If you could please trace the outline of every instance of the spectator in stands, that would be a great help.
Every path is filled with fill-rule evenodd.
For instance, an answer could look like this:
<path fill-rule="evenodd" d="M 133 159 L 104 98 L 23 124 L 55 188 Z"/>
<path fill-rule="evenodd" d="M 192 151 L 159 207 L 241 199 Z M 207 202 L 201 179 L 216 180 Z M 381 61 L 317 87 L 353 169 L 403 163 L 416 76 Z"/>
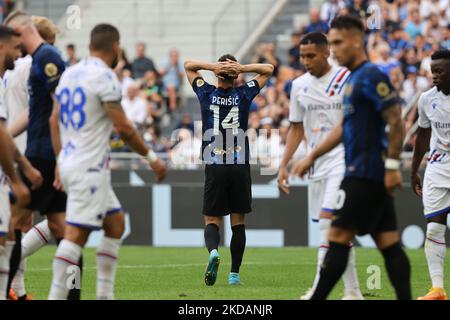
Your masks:
<path fill-rule="evenodd" d="M 327 0 L 321 5 L 320 12 L 320 19 L 325 22 L 329 25 L 334 18 L 339 14 L 339 10 L 346 5 L 345 4 L 342 0 Z"/>
<path fill-rule="evenodd" d="M 166 153 L 169 151 L 167 139 L 164 139 L 164 137 L 162 137 L 160 128 L 156 125 L 152 125 L 147 127 L 147 128 L 143 136 L 143 138 L 147 145 L 151 147 L 156 153 Z"/>
<path fill-rule="evenodd" d="M 444 34 L 444 36 L 443 40 L 440 45 L 444 49 L 450 50 L 450 23 L 449 23 L 446 28 Z"/>
<path fill-rule="evenodd" d="M 391 49 L 391 53 L 394 58 L 398 60 L 400 60 L 403 58 L 405 50 L 409 47 L 408 41 L 405 39 L 406 37 L 404 32 L 400 24 L 397 23 L 390 26 L 392 27 L 390 28 L 388 37 L 389 45 Z"/>
<path fill-rule="evenodd" d="M 145 43 L 141 42 L 139 42 L 136 46 L 136 57 L 131 66 L 132 66 L 132 72 L 134 79 L 139 79 L 143 77 L 146 71 L 152 70 L 157 71 L 153 62 L 150 58 L 146 56 L 146 47 Z"/>
<path fill-rule="evenodd" d="M 380 70 L 388 76 L 390 75 L 390 73 L 391 69 L 396 67 L 399 66 L 399 62 L 395 58 L 390 55 L 390 49 L 389 45 L 385 42 L 384 42 L 377 44 L 376 49 L 378 54 L 378 58 L 372 62 L 377 65 Z"/>
<path fill-rule="evenodd" d="M 193 135 L 191 131 L 187 129 L 182 128 L 174 132 L 177 135 L 172 138 L 177 142 L 171 151 L 170 155 L 173 168 L 185 168 L 189 169 L 197 168 L 196 162 L 197 162 L 200 156 L 200 153 L 202 141 L 201 139 Z"/>
<path fill-rule="evenodd" d="M 297 70 L 300 69 L 300 50 L 299 48 L 300 44 L 301 34 L 296 32 L 291 34 L 291 47 L 289 48 L 288 55 L 288 63 L 290 67 Z"/>
<path fill-rule="evenodd" d="M 139 83 L 134 83 L 129 85 L 127 95 L 122 100 L 122 106 L 127 116 L 132 122 L 139 131 L 142 131 L 145 123 L 150 122 L 152 118 L 148 119 L 150 113 L 149 106 L 146 99 L 142 95 L 140 91 Z"/>
<path fill-rule="evenodd" d="M 183 65 L 179 59 L 179 51 L 176 49 L 172 49 L 169 54 L 169 57 L 162 61 L 161 66 L 162 66 L 159 72 L 162 77 L 163 85 L 168 97 L 168 106 L 170 111 L 174 111 L 177 107 L 178 94 L 181 87 L 182 81 L 184 77 L 184 69 Z"/>
<path fill-rule="evenodd" d="M 366 17 L 367 11 L 367 1 L 363 0 L 352 0 L 351 2 L 350 0 L 350 5 L 348 6 L 349 10 L 349 14 L 354 15 L 362 19 L 363 19 Z"/>
<path fill-rule="evenodd" d="M 193 133 L 194 133 L 194 123 L 192 117 L 190 113 L 185 112 L 183 115 L 181 120 L 176 127 L 176 129 L 181 129 L 183 128 L 189 130 Z"/>
<path fill-rule="evenodd" d="M 154 71 L 150 70 L 145 73 L 142 86 L 144 95 L 145 95 L 146 99 L 151 106 L 150 110 L 152 118 L 158 123 L 163 115 L 162 103 L 163 99 L 162 86 L 158 78 L 158 74 Z"/>
<path fill-rule="evenodd" d="M 76 49 L 74 44 L 69 44 L 66 46 L 66 50 L 67 60 L 65 61 L 66 67 L 68 67 L 75 64 L 79 62 L 80 60 L 76 55 Z"/>
<path fill-rule="evenodd" d="M 414 97 L 417 93 L 420 93 L 428 89 L 429 85 L 427 78 L 419 76 L 418 68 L 412 65 L 409 65 L 406 70 L 407 72 L 406 79 L 403 83 L 402 93 L 402 97 L 408 104 L 410 101 L 410 99 Z"/>
<path fill-rule="evenodd" d="M 429 42 L 435 42 L 433 41 L 441 42 L 444 38 L 444 33 L 445 29 L 443 29 L 440 23 L 439 18 L 437 14 L 431 14 L 429 17 L 424 29 L 424 33 L 425 39 Z"/>
<path fill-rule="evenodd" d="M 410 48 L 406 50 L 405 53 L 404 57 L 401 62 L 402 66 L 402 71 L 405 77 L 406 77 L 407 73 L 408 73 L 407 70 L 408 66 L 415 66 L 416 68 L 420 68 L 420 62 L 417 58 L 415 49 L 414 48 Z"/>
<path fill-rule="evenodd" d="M 429 19 L 431 15 L 439 16 L 441 12 L 440 4 L 440 0 L 421 0 L 420 3 L 420 7 L 419 9 L 420 13 L 420 17 L 423 19 Z"/>
<path fill-rule="evenodd" d="M 410 9 L 410 13 L 404 29 L 405 31 L 409 36 L 409 40 L 410 44 L 413 44 L 415 39 L 417 35 L 421 35 L 423 33 L 424 29 L 424 24 L 421 19 L 419 12 L 419 10 L 417 7 L 413 7 Z"/>
<path fill-rule="evenodd" d="M 262 43 L 258 46 L 256 51 L 255 54 L 252 59 L 252 63 L 268 63 L 273 65 L 274 67 L 273 77 L 277 77 L 279 68 L 281 64 L 281 60 L 275 55 L 275 45 L 272 43 L 268 42 L 266 43 Z"/>
<path fill-rule="evenodd" d="M 309 13 L 310 19 L 310 23 L 304 28 L 303 32 L 304 34 L 312 32 L 319 32 L 328 33 L 329 29 L 329 24 L 325 21 L 321 20 L 320 11 L 316 8 L 312 8 Z"/>

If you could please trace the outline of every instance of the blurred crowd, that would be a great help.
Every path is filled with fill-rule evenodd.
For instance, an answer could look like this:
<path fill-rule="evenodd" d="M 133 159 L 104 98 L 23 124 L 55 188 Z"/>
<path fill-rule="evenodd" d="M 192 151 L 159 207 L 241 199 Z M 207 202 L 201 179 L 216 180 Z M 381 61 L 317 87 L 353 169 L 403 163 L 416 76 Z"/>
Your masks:
<path fill-rule="evenodd" d="M 291 35 L 291 46 L 287 52 L 280 52 L 274 43 L 262 43 L 258 44 L 251 59 L 251 63 L 270 63 L 275 67 L 272 79 L 254 100 L 251 107 L 249 121 L 251 152 L 252 159 L 262 165 L 276 168 L 281 160 L 284 150 L 288 129 L 289 97 L 292 80 L 306 72 L 300 62 L 299 42 L 305 33 L 316 31 L 328 33 L 330 21 L 337 15 L 356 15 L 365 20 L 366 29 L 366 43 L 369 59 L 388 75 L 400 99 L 406 126 L 405 151 L 411 151 L 415 136 L 415 125 L 417 118 L 416 102 L 421 92 L 427 90 L 431 86 L 430 59 L 431 53 L 440 48 L 450 49 L 450 0 L 396 0 L 392 2 L 380 1 L 372 2 L 365 0 L 326 0 L 321 6 L 310 10 L 308 23 L 302 26 Z M 201 124 L 181 107 L 181 87 L 185 80 L 184 69 L 177 49 L 172 49 L 164 60 L 157 64 L 147 55 L 145 43 L 136 44 L 134 60 L 130 61 L 123 50 L 115 70 L 122 84 L 123 106 L 126 113 L 141 133 L 145 141 L 172 163 L 172 167 L 197 167 L 201 142 Z M 113 136 L 110 141 L 113 151 L 129 151 L 118 136 Z M 74 45 L 68 45 L 66 50 L 69 66 L 77 61 Z M 236 81 L 236 86 L 244 84 L 247 79 L 241 74 Z M 304 143 L 293 158 L 302 156 L 305 151 Z M 161 134 L 163 128 L 178 129 L 165 135 Z M 175 122 L 174 113 L 180 115 L 181 120 Z"/>

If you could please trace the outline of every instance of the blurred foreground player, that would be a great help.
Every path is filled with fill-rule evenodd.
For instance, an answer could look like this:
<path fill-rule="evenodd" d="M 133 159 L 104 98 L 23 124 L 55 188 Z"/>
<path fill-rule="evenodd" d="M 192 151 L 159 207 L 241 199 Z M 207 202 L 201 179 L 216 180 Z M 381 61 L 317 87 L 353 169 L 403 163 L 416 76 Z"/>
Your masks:
<path fill-rule="evenodd" d="M 114 286 L 118 253 L 124 228 L 124 213 L 111 185 L 111 173 L 109 167 L 110 146 L 109 140 L 114 127 L 124 141 L 139 154 L 146 157 L 155 173 L 158 181 L 162 180 L 166 173 L 166 166 L 144 142 L 126 116 L 121 106 L 121 89 L 119 80 L 111 68 L 117 63 L 119 50 L 119 32 L 114 26 L 107 24 L 99 24 L 91 31 L 90 46 L 90 57 L 68 68 L 62 76 L 56 91 L 58 102 L 55 106 L 51 119 L 51 132 L 53 147 L 58 156 L 58 165 L 62 184 L 68 196 L 65 234 L 57 249 L 53 262 L 53 278 L 48 300 L 59 300 L 66 299 L 68 293 L 67 280 L 70 275 L 69 268 L 78 265 L 78 260 L 92 230 L 104 229 L 105 233 L 97 249 L 97 299 L 108 300 L 114 299 Z"/>
<path fill-rule="evenodd" d="M 6 105 L 4 99 L 4 93 L 3 78 L 6 71 L 14 68 L 14 60 L 21 56 L 20 43 L 20 34 L 11 29 L 4 26 L 0 26 L 0 155 L 0 162 L 1 166 L 0 171 L 0 300 L 6 300 L 10 265 L 10 257 L 15 242 L 10 231 L 10 222 L 11 214 L 9 200 L 9 188 L 11 187 L 13 193 L 16 197 L 18 206 L 25 206 L 29 200 L 30 195 L 28 190 L 19 177 L 15 170 L 13 161 L 17 163 L 28 177 L 34 180 L 29 174 L 35 175 L 39 181 L 38 184 L 42 182 L 39 172 L 33 168 L 29 162 L 20 152 L 11 137 L 6 131 L 7 111 Z"/>
<path fill-rule="evenodd" d="M 49 242 L 51 238 L 51 233 L 46 219 L 33 226 L 33 215 L 28 214 L 28 209 L 18 207 L 13 201 L 11 204 L 11 221 L 13 229 L 18 231 L 19 228 L 22 232 L 22 239 L 21 243 L 16 243 L 16 246 L 21 245 L 22 249 L 15 247 L 11 256 L 10 271 L 10 282 L 12 280 L 9 296 L 9 300 L 31 300 L 33 295 L 26 293 L 25 284 L 26 258 L 38 250 Z M 14 138 L 20 152 L 25 152 L 27 136 L 26 130 L 28 126 L 29 106 L 28 80 L 30 73 L 32 62 L 32 57 L 23 49 L 23 57 L 16 60 L 14 69 L 6 71 L 3 83 L 5 86 L 5 102 L 8 113 L 8 130 Z M 32 21 L 42 38 L 49 44 L 53 45 L 56 39 L 57 27 L 50 19 L 40 16 L 32 16 Z"/>
<path fill-rule="evenodd" d="M 231 270 L 228 280 L 230 285 L 240 284 L 239 271 L 245 248 L 246 237 L 245 232 L 245 214 L 251 213 L 251 183 L 249 145 L 246 133 L 248 125 L 249 109 L 251 102 L 273 73 L 273 66 L 269 64 L 258 64 L 242 65 L 236 62 L 236 58 L 231 55 L 224 55 L 215 63 L 211 63 L 195 61 L 185 61 L 185 68 L 188 79 L 200 102 L 202 121 L 203 140 L 202 147 L 202 160 L 206 162 L 203 210 L 205 225 L 205 243 L 210 255 L 205 275 L 205 285 L 215 285 L 220 259 L 218 248 L 220 240 L 219 227 L 224 216 L 231 214 L 232 237 L 230 247 L 232 262 Z M 259 76 L 239 87 L 234 87 L 234 81 L 240 73 L 257 73 Z M 217 87 L 206 82 L 200 75 L 199 70 L 208 70 L 214 72 L 218 79 Z"/>
<path fill-rule="evenodd" d="M 330 55 L 328 41 L 325 35 L 319 32 L 313 32 L 305 35 L 300 42 L 300 60 L 308 72 L 294 80 L 291 91 L 289 117 L 291 124 L 289 131 L 285 150 L 278 177 L 278 184 L 280 191 L 289 194 L 288 174 L 288 164 L 305 135 L 309 150 L 314 149 L 342 119 L 342 106 L 345 84 L 351 73 L 348 69 L 329 64 L 328 59 Z M 319 222 L 319 245 L 316 274 L 313 285 L 300 299 L 309 300 L 312 295 L 320 277 L 320 268 L 329 246 L 328 235 L 335 206 L 337 194 L 345 171 L 344 150 L 342 142 L 332 150 L 316 160 L 308 176 L 308 203 L 310 218 L 315 222 Z M 359 288 L 355 262 L 355 251 L 353 247 L 350 252 L 350 257 L 343 278 L 345 289 L 343 300 L 364 300 Z"/>
<path fill-rule="evenodd" d="M 316 159 L 344 141 L 346 170 L 339 192 L 334 219 L 331 225 L 329 236 L 330 247 L 322 265 L 319 282 L 311 300 L 322 300 L 326 298 L 345 270 L 350 249 L 348 243 L 357 235 L 370 234 L 383 256 L 390 281 L 393 285 L 398 299 L 411 299 L 410 274 L 409 260 L 401 247 L 397 226 L 393 200 L 394 188 L 401 187 L 402 179 L 400 171 L 400 154 L 402 149 L 403 127 L 400 108 L 389 80 L 376 66 L 368 62 L 364 46 L 364 26 L 358 18 L 347 16 L 341 16 L 332 21 L 329 37 L 329 43 L 337 61 L 352 72 L 347 84 L 344 99 L 344 116 L 342 124 L 335 127 L 328 137 L 298 165 L 293 173 L 303 175 L 312 165 Z M 386 138 L 385 125 L 390 127 Z"/>

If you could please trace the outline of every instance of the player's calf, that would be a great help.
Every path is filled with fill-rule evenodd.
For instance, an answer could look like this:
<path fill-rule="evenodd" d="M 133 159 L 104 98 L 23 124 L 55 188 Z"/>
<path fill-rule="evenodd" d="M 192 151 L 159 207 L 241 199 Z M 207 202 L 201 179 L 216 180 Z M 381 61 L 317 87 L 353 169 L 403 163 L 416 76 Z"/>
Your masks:
<path fill-rule="evenodd" d="M 123 211 L 119 211 L 106 217 L 104 221 L 103 227 L 105 231 L 105 234 L 100 244 L 97 249 L 96 257 L 97 269 L 97 280 L 96 295 L 98 300 L 114 300 L 114 289 L 116 274 L 118 254 L 122 242 L 121 240 L 125 227 L 125 220 Z"/>

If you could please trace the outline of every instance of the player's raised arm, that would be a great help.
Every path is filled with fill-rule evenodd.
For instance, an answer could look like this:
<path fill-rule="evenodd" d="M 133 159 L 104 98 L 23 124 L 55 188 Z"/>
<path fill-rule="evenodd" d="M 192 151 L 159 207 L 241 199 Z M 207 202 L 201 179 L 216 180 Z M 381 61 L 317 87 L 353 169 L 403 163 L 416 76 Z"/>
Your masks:
<path fill-rule="evenodd" d="M 200 70 L 213 71 L 216 75 L 221 66 L 219 63 L 211 63 L 202 61 L 188 60 L 184 62 L 184 65 L 185 69 L 188 80 L 191 85 L 196 78 L 201 76 L 199 72 Z"/>
<path fill-rule="evenodd" d="M 240 71 L 240 73 L 256 73 L 259 75 L 253 80 L 257 81 L 260 88 L 264 87 L 266 83 L 270 78 L 272 75 L 274 68 L 274 66 L 270 64 L 250 64 L 246 65 L 242 65 Z"/>
<path fill-rule="evenodd" d="M 332 131 L 328 134 L 320 144 L 305 157 L 294 164 L 291 170 L 291 175 L 298 175 L 302 178 L 304 175 L 313 164 L 316 159 L 335 148 L 342 140 L 343 130 L 342 124 L 343 118 L 341 123 L 335 126 Z"/>
<path fill-rule="evenodd" d="M 104 102 L 103 106 L 107 114 L 111 120 L 114 127 L 121 137 L 134 151 L 147 159 L 151 167 L 155 172 L 158 182 L 163 180 L 165 178 L 167 169 L 165 163 L 159 158 L 156 155 L 151 149 L 147 147 L 145 143 L 126 116 L 119 102 Z"/>

